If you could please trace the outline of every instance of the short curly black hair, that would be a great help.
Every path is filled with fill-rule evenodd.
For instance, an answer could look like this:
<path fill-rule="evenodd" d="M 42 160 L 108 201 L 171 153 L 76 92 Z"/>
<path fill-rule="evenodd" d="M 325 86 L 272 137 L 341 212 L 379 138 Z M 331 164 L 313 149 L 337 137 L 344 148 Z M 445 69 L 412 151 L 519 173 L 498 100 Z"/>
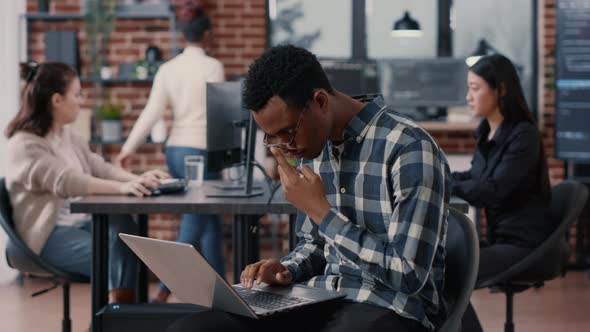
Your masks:
<path fill-rule="evenodd" d="M 283 99 L 288 106 L 303 109 L 312 97 L 315 90 L 321 88 L 333 94 L 334 90 L 315 55 L 305 49 L 291 45 L 279 45 L 269 49 L 256 60 L 250 67 L 244 82 L 243 97 L 244 106 L 248 109 L 256 112 L 263 108 L 273 96 L 278 96 Z"/>

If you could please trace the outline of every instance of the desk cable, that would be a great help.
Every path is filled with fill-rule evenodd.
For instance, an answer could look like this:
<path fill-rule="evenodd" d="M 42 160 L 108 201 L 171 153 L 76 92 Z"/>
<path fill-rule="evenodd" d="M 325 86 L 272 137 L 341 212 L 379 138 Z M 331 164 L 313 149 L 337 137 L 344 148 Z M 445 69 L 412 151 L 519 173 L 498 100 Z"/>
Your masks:
<path fill-rule="evenodd" d="M 256 167 L 262 172 L 265 179 L 265 181 L 268 187 L 269 192 L 272 191 L 273 187 L 272 183 L 273 181 L 264 168 L 258 161 L 254 160 L 250 163 Z M 241 175 L 234 179 L 229 179 L 232 180 L 242 180 L 246 176 L 246 172 L 244 171 Z M 245 162 L 241 162 L 241 163 L 234 165 L 237 166 L 245 166 Z"/>

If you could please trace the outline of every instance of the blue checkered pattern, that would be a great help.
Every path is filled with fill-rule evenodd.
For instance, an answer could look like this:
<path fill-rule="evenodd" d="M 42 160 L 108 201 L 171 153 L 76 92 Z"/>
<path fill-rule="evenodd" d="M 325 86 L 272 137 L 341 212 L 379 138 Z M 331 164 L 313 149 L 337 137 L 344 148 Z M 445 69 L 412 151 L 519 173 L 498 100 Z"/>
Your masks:
<path fill-rule="evenodd" d="M 344 141 L 338 148 L 329 142 L 319 157 L 306 163 L 322 178 L 327 196 L 332 208 L 319 226 L 301 212 L 297 219 L 298 236 L 302 239 L 294 251 L 280 261 L 293 273 L 296 282 L 305 282 L 311 286 L 346 292 L 348 300 L 373 304 L 392 309 L 401 316 L 419 321 L 431 330 L 438 328 L 445 317 L 445 311 L 441 296 L 444 282 L 444 250 L 450 192 L 450 174 L 445 155 L 426 132 L 411 121 L 386 107 L 378 96 L 358 113 L 345 128 Z"/>

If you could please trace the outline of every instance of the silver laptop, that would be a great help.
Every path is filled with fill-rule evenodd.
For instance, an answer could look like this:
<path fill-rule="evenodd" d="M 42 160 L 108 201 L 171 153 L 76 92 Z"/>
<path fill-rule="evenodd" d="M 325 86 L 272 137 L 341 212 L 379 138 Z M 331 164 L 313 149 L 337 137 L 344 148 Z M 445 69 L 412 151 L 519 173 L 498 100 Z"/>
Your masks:
<path fill-rule="evenodd" d="M 143 237 L 120 233 L 120 237 L 129 247 L 175 295 L 181 301 L 253 318 L 270 315 L 274 313 L 312 304 L 344 298 L 344 293 L 320 289 L 297 284 L 287 287 L 263 285 L 256 285 L 251 289 L 243 288 L 239 284 L 231 286 L 217 273 L 192 245 Z"/>

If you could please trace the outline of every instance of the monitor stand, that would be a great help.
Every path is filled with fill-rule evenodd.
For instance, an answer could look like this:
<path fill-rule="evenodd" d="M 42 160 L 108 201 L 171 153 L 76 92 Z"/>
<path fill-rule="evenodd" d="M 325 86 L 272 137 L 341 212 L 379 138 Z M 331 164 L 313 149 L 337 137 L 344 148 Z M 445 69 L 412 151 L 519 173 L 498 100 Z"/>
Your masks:
<path fill-rule="evenodd" d="M 245 169 L 246 173 L 246 180 L 244 184 L 236 187 L 236 184 L 228 183 L 231 186 L 229 190 L 225 184 L 218 185 L 222 187 L 222 190 L 218 187 L 210 192 L 206 193 L 207 197 L 245 198 L 254 197 L 263 195 L 265 191 L 259 186 L 253 186 L 253 163 L 252 161 L 254 157 L 256 136 L 256 125 L 251 114 L 249 117 L 249 122 L 247 130 L 246 155 Z M 231 187 L 233 184 L 233 190 Z"/>

